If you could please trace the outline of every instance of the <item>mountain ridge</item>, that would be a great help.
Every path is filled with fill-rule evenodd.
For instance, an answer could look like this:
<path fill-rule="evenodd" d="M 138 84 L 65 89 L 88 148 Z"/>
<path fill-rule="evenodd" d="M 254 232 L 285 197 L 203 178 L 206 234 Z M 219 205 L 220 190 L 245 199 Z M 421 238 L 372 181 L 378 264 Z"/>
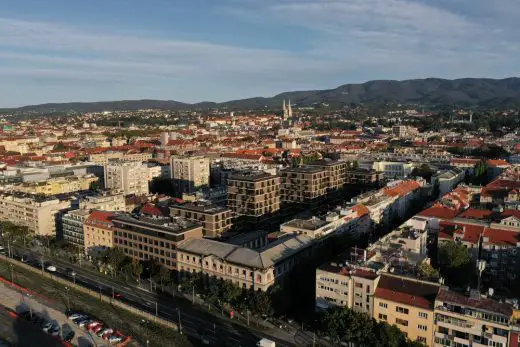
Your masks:
<path fill-rule="evenodd" d="M 280 108 L 283 99 L 291 99 L 292 104 L 303 107 L 326 103 L 333 107 L 339 107 L 351 104 L 385 104 L 389 103 L 412 104 L 418 104 L 426 106 L 439 105 L 455 105 L 467 107 L 520 107 L 520 77 L 510 77 L 505 79 L 475 78 L 447 79 L 433 78 L 401 80 L 374 80 L 356 84 L 345 84 L 332 89 L 293 91 L 280 93 L 270 97 L 255 97 L 228 101 L 219 103 L 208 101 L 190 104 L 173 100 L 157 100 L 151 99 L 87 102 L 50 103 L 36 105 L 31 105 L 15 108 L 3 109 L 4 112 L 65 112 L 69 111 L 84 112 L 118 111 L 127 110 L 150 109 L 188 110 L 217 108 L 232 110 L 275 108 Z"/>

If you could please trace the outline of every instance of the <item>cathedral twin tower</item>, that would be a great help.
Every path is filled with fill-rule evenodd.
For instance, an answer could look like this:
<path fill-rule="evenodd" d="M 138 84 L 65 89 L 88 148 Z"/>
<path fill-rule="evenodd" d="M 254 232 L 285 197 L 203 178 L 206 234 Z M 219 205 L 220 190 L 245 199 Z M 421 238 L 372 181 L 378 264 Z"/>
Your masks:
<path fill-rule="evenodd" d="M 290 118 L 292 118 L 292 111 L 291 102 L 289 98 L 288 104 L 287 106 L 284 98 L 283 103 L 283 120 L 287 120 Z"/>

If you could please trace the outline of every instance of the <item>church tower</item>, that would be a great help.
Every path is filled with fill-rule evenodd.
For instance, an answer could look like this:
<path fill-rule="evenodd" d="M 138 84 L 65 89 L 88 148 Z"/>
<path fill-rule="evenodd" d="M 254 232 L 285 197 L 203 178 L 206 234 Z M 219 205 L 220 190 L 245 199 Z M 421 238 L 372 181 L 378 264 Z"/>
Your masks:
<path fill-rule="evenodd" d="M 288 115 L 288 110 L 286 106 L 285 99 L 283 101 L 283 120 L 286 120 Z"/>
<path fill-rule="evenodd" d="M 287 114 L 288 118 L 292 118 L 292 111 L 291 102 L 289 98 L 287 110 Z"/>

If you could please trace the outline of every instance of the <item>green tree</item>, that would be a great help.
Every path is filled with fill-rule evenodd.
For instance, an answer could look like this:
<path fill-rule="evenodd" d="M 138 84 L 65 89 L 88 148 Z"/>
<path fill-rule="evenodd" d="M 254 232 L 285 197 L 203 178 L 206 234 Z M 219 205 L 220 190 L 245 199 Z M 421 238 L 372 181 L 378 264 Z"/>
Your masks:
<path fill-rule="evenodd" d="M 263 291 L 257 291 L 251 290 L 248 296 L 248 306 L 251 311 L 259 315 L 264 316 L 268 316 L 272 314 L 272 303 L 269 294 Z"/>
<path fill-rule="evenodd" d="M 425 262 L 422 262 L 418 267 L 418 271 L 421 278 L 423 278 L 427 280 L 437 281 L 439 279 L 440 275 L 438 271 L 434 267 L 429 264 Z"/>
<path fill-rule="evenodd" d="M 57 143 L 53 148 L 53 150 L 59 151 L 63 151 L 66 150 L 66 147 L 63 142 L 62 143 L 61 141 Z"/>
<path fill-rule="evenodd" d="M 142 263 L 137 260 L 133 260 L 131 264 L 132 273 L 136 278 L 139 285 L 140 283 L 140 279 L 141 275 L 143 272 L 143 267 Z"/>
<path fill-rule="evenodd" d="M 472 263 L 471 255 L 468 249 L 463 245 L 453 241 L 448 241 L 441 244 L 438 249 L 438 263 L 441 276 L 445 278 L 447 284 L 459 287 L 465 287 L 469 284 L 474 273 L 474 269 Z"/>
<path fill-rule="evenodd" d="M 113 248 L 110 248 L 106 250 L 102 256 L 103 258 L 103 262 L 109 269 L 113 277 L 121 270 L 122 266 L 127 258 L 127 257 L 123 250 L 117 247 Z"/>

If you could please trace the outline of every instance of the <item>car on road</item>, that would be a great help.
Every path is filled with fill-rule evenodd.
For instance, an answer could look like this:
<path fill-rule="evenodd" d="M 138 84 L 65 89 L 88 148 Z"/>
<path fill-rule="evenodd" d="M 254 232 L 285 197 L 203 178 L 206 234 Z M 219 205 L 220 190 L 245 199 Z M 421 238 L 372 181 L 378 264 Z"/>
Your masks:
<path fill-rule="evenodd" d="M 48 331 L 52 336 L 59 336 L 61 331 L 60 327 L 56 325 L 52 325 L 54 326 Z"/>
<path fill-rule="evenodd" d="M 46 268 L 47 271 L 52 272 L 56 272 L 57 270 L 56 266 L 52 265 L 48 265 Z"/>
<path fill-rule="evenodd" d="M 202 344 L 206 345 L 210 345 L 211 343 L 208 337 L 203 335 L 202 334 L 201 339 Z"/>
<path fill-rule="evenodd" d="M 95 326 L 91 331 L 95 334 L 96 334 L 102 330 L 106 328 L 102 325 L 97 325 L 99 326 Z"/>
<path fill-rule="evenodd" d="M 125 298 L 124 297 L 123 295 L 119 293 L 115 293 L 114 296 L 114 298 L 119 299 Z"/>
<path fill-rule="evenodd" d="M 5 254 L 6 252 L 5 248 L 1 246 L 0 247 L 0 254 Z"/>

